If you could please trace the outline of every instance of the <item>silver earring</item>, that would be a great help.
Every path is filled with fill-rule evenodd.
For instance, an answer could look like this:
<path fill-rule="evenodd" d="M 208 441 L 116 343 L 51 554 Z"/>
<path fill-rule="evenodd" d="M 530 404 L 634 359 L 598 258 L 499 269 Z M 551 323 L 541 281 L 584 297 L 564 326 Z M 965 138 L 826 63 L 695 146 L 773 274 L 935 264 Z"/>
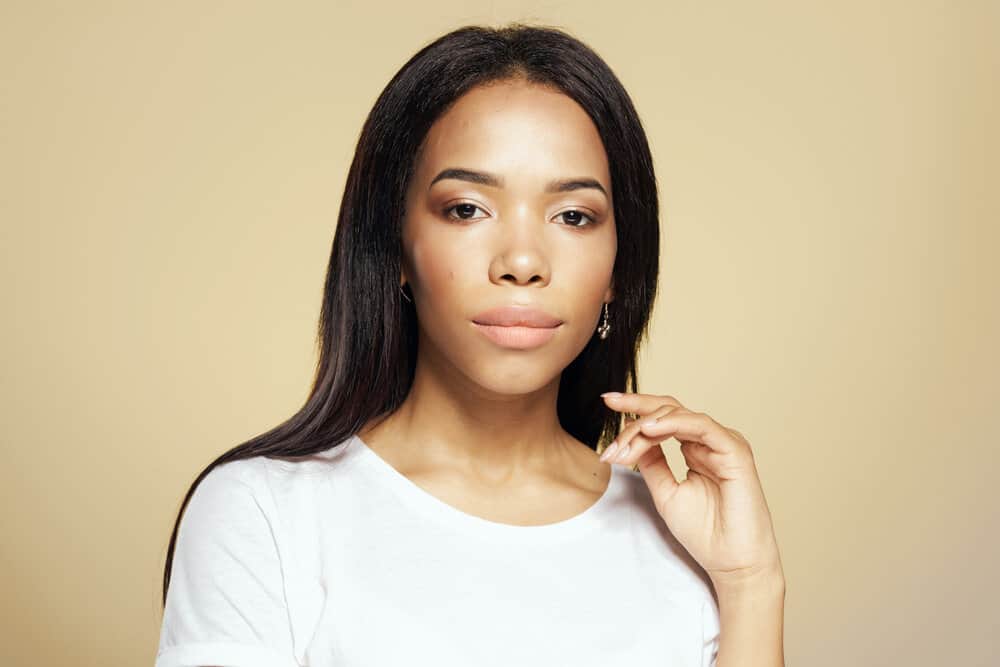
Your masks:
<path fill-rule="evenodd" d="M 608 320 L 608 303 L 604 303 L 604 308 L 603 317 L 602 321 L 598 327 L 597 331 L 599 335 L 600 339 L 604 340 L 608 337 L 610 330 L 610 326 Z"/>
<path fill-rule="evenodd" d="M 404 286 L 402 283 L 399 287 L 399 290 L 402 296 L 408 301 L 412 303 L 412 299 L 406 295 L 406 294 L 403 288 Z"/>

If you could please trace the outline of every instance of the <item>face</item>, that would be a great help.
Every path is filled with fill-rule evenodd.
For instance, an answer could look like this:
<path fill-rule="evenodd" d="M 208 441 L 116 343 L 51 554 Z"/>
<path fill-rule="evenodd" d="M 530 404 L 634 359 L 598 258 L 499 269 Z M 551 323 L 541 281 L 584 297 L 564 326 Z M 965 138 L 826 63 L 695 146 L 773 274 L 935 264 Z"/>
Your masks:
<path fill-rule="evenodd" d="M 617 248 L 609 169 L 603 144 L 591 119 L 575 101 L 558 91 L 517 80 L 478 87 L 463 96 L 433 124 L 422 147 L 407 194 L 403 225 L 401 282 L 409 282 L 419 324 L 419 363 L 437 360 L 473 381 L 472 386 L 500 395 L 527 394 L 551 385 L 594 335 L 605 303 L 613 301 L 612 274 Z M 531 307 L 562 321 L 555 328 L 485 327 L 475 322 L 485 310 L 506 306 Z"/>

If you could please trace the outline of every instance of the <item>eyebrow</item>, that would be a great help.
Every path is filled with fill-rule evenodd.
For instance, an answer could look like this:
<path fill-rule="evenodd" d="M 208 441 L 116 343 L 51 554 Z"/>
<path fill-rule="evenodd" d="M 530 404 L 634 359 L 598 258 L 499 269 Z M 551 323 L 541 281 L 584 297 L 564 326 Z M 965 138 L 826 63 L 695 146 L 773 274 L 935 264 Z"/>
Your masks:
<path fill-rule="evenodd" d="M 439 173 L 432 180 L 428 187 L 433 186 L 436 182 L 446 179 L 455 179 L 503 189 L 506 183 L 502 177 L 488 172 L 484 172 L 461 168 L 446 168 Z M 575 177 L 573 178 L 551 180 L 545 187 L 545 192 L 553 193 L 573 191 L 581 189 L 596 189 L 610 199 L 606 190 L 596 179 L 585 177 Z"/>

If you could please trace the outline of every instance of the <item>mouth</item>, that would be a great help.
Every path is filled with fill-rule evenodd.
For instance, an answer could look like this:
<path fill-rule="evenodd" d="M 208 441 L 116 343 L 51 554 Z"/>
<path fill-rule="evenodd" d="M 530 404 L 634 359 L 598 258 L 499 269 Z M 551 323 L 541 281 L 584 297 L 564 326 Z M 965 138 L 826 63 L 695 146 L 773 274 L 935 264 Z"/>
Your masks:
<path fill-rule="evenodd" d="M 512 349 L 532 349 L 543 345 L 553 338 L 562 324 L 548 327 L 514 325 L 510 326 L 478 323 L 474 321 L 473 325 L 489 339 L 496 344 L 502 347 Z"/>
<path fill-rule="evenodd" d="M 550 340 L 564 323 L 562 319 L 556 317 L 538 307 L 525 304 L 511 304 L 485 310 L 472 319 L 473 325 L 490 340 L 501 347 L 516 349 L 529 349 L 541 346 Z"/>
<path fill-rule="evenodd" d="M 493 308 L 480 313 L 472 320 L 478 324 L 496 326 L 510 326 L 540 328 L 553 328 L 564 322 L 560 319 L 539 308 L 525 305 L 510 305 Z"/>

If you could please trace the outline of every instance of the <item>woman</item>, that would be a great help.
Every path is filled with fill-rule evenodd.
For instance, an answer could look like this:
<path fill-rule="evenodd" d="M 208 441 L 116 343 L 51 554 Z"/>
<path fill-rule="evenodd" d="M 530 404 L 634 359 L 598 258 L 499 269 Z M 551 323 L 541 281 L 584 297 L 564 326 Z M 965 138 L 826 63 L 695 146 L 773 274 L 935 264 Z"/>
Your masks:
<path fill-rule="evenodd" d="M 502 28 L 463 27 L 420 49 L 389 82 L 364 124 L 343 197 L 326 280 L 320 324 L 320 358 L 312 392 L 301 410 L 281 425 L 221 455 L 195 480 L 181 507 L 168 550 L 158 666 L 199 665 L 350 667 L 361 665 L 782 665 L 783 574 L 770 519 L 748 443 L 741 435 L 669 397 L 636 393 L 636 354 L 655 296 L 659 247 L 657 190 L 647 140 L 629 97 L 611 70 L 593 51 L 561 30 L 515 24 Z M 685 481 L 676 482 L 658 444 L 675 436 L 690 469 Z"/>

